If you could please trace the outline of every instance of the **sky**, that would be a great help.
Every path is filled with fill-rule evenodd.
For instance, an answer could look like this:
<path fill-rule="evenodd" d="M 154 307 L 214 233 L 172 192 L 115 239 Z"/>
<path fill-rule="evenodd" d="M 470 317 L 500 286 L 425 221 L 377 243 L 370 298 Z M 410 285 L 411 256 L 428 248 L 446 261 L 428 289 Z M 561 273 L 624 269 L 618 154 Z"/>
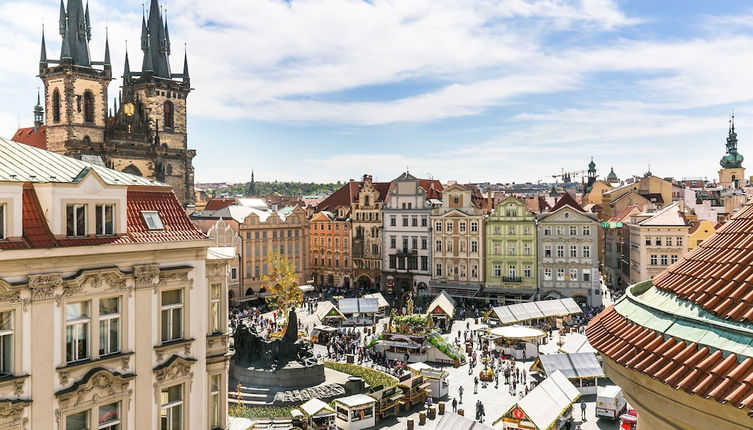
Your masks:
<path fill-rule="evenodd" d="M 600 176 L 606 176 L 612 166 L 619 177 L 643 174 L 648 168 L 661 177 L 716 177 L 724 147 L 730 113 L 734 110 L 740 152 L 753 158 L 753 1 L 734 0 L 338 0 L 163 0 L 170 26 L 173 70 L 180 71 L 186 48 L 194 91 L 189 97 L 189 147 L 198 151 L 194 161 L 196 182 L 246 182 L 253 168 L 256 180 L 343 181 L 370 173 L 377 180 L 390 181 L 408 168 L 413 175 L 465 182 L 550 182 L 561 170 L 582 171 L 593 156 Z M 0 0 L 0 135 L 10 137 L 19 125 L 30 126 L 39 81 L 37 75 L 42 27 L 45 23 L 48 57 L 59 58 L 61 40 L 58 31 L 59 0 Z M 134 71 L 140 69 L 141 0 L 90 0 L 93 41 L 89 44 L 93 59 L 101 61 L 108 32 L 115 74 L 121 76 L 126 45 Z M 111 100 L 121 83 L 118 78 L 109 87 Z"/>

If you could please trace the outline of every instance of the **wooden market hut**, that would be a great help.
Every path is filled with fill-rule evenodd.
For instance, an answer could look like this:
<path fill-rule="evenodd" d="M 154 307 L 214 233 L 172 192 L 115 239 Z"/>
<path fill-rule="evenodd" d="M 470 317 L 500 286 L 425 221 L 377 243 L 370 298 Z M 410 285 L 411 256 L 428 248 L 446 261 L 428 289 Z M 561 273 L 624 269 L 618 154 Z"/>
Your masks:
<path fill-rule="evenodd" d="M 573 383 L 582 394 L 586 395 L 597 394 L 598 378 L 603 378 L 605 375 L 602 367 L 594 352 L 580 352 L 582 353 L 540 355 L 534 362 L 531 367 L 531 372 L 535 372 L 543 376 L 551 376 L 554 372 L 559 371 L 569 380 Z"/>
<path fill-rule="evenodd" d="M 321 303 L 315 313 L 316 317 L 325 325 L 332 326 L 336 326 L 342 324 L 346 319 L 345 315 L 330 301 L 325 302 Z"/>
<path fill-rule="evenodd" d="M 368 395 L 376 400 L 376 412 L 377 422 L 390 416 L 398 416 L 404 396 L 402 389 L 396 386 L 386 388 L 381 385 L 379 385 L 370 389 Z"/>
<path fill-rule="evenodd" d="M 433 325 L 444 331 L 451 329 L 453 319 L 455 312 L 455 301 L 446 291 L 442 290 L 429 305 L 427 309 L 427 313 L 432 319 Z"/>
<path fill-rule="evenodd" d="M 430 385 L 422 375 L 416 375 L 414 376 L 409 373 L 402 376 L 398 382 L 397 386 L 402 389 L 404 396 L 403 402 L 409 407 L 412 407 L 418 404 L 423 404 L 427 399 L 429 394 L 428 390 Z"/>
<path fill-rule="evenodd" d="M 582 395 L 575 386 L 559 371 L 555 371 L 520 400 L 509 408 L 494 424 L 502 423 L 502 430 L 542 430 L 559 429 L 566 420 L 572 416 L 572 404 Z"/>
<path fill-rule="evenodd" d="M 312 398 L 300 406 L 301 412 L 302 410 L 306 422 L 310 429 L 317 430 L 328 430 L 335 422 L 336 411 L 326 403 L 316 398 Z"/>
<path fill-rule="evenodd" d="M 341 398 L 335 400 L 336 418 L 336 424 L 339 429 L 346 430 L 359 430 L 374 427 L 376 423 L 375 408 L 376 400 L 367 395 L 361 394 L 358 394 Z"/>

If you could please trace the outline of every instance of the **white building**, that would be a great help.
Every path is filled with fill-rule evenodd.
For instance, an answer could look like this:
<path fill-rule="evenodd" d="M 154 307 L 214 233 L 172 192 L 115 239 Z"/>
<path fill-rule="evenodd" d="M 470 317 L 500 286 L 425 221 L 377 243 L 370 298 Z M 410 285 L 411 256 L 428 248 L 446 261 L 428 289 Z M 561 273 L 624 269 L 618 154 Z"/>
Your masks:
<path fill-rule="evenodd" d="M 227 297 L 227 264 L 235 251 L 209 247 L 213 243 L 194 227 L 169 186 L 0 138 L 0 383 L 0 429 L 194 429 L 224 428 L 227 424 L 227 366 L 228 354 Z"/>

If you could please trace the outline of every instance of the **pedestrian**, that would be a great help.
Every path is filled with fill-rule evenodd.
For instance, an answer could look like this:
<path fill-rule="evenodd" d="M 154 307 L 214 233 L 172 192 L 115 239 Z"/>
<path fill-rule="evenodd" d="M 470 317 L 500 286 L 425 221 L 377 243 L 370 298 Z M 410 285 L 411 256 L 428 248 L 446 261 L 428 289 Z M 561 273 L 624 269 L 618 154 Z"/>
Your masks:
<path fill-rule="evenodd" d="M 585 401 L 581 401 L 580 407 L 582 412 L 582 420 L 583 422 L 587 421 L 586 416 L 586 410 L 587 406 Z"/>
<path fill-rule="evenodd" d="M 459 404 L 462 404 L 462 399 L 464 390 L 463 386 L 459 386 L 458 390 L 459 394 L 459 398 L 460 398 Z"/>
<path fill-rule="evenodd" d="M 457 411 L 457 407 L 458 403 L 456 398 L 453 398 L 452 401 L 452 405 L 453 413 L 456 413 Z"/>
<path fill-rule="evenodd" d="M 478 384 L 479 383 L 478 376 L 475 376 L 474 379 L 474 394 L 477 394 Z"/>

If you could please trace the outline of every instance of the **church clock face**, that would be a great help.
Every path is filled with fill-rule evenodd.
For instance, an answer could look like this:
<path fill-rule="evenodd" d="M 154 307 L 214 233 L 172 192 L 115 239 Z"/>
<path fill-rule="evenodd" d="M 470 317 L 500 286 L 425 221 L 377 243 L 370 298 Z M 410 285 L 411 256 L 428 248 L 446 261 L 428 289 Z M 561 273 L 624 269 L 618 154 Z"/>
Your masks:
<path fill-rule="evenodd" d="M 133 116 L 135 112 L 135 106 L 131 103 L 127 103 L 123 106 L 123 110 L 126 116 Z"/>

